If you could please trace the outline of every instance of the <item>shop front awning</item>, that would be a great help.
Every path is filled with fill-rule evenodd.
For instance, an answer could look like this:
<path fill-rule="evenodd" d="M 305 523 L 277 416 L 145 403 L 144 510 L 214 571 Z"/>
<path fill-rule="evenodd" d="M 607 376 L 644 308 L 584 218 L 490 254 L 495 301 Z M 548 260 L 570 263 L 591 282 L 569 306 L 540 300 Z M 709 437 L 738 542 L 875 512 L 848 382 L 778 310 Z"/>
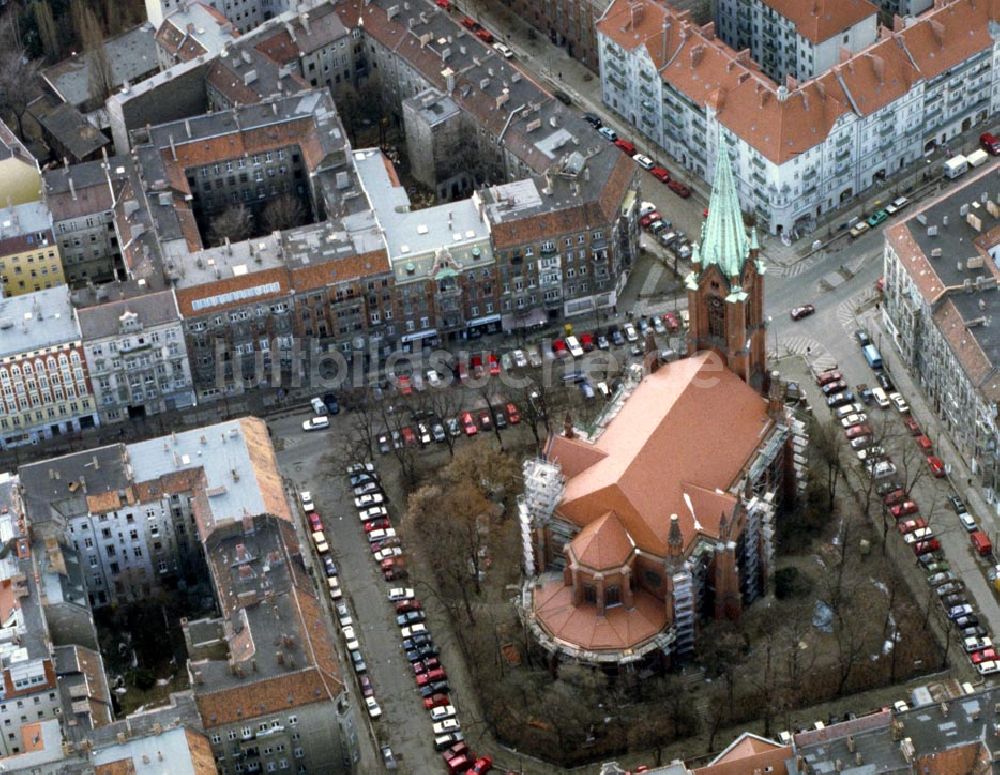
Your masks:
<path fill-rule="evenodd" d="M 521 328 L 528 328 L 542 325 L 548 322 L 548 314 L 543 308 L 535 308 L 519 313 L 505 313 L 502 317 L 502 327 L 505 331 L 509 331 Z"/>
<path fill-rule="evenodd" d="M 473 328 L 500 322 L 501 320 L 501 316 L 498 312 L 494 314 L 488 315 L 472 319 L 466 322 L 466 328 Z"/>
<path fill-rule="evenodd" d="M 405 334 L 400 337 L 402 343 L 406 343 L 431 338 L 436 337 L 437 333 L 436 329 L 426 329 L 419 331 Z"/>

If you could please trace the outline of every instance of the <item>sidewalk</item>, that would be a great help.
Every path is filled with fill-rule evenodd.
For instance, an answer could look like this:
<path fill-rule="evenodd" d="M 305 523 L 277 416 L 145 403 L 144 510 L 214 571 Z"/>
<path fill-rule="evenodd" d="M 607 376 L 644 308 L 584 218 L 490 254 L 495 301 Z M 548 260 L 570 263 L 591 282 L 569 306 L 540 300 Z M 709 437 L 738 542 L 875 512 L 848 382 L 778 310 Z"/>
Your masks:
<path fill-rule="evenodd" d="M 929 407 L 922 389 L 913 380 L 908 370 L 903 366 L 898 353 L 891 344 L 892 336 L 881 326 L 881 314 L 872 309 L 860 319 L 872 332 L 882 332 L 881 340 L 887 344 L 880 349 L 886 371 L 911 405 L 911 415 L 916 418 L 925 432 L 934 442 L 936 454 L 946 465 L 949 481 L 953 489 L 967 504 L 988 535 L 997 537 L 998 513 L 996 508 L 989 505 L 974 484 L 977 480 L 973 475 L 938 417 Z M 873 338 L 878 342 L 878 333 Z"/>

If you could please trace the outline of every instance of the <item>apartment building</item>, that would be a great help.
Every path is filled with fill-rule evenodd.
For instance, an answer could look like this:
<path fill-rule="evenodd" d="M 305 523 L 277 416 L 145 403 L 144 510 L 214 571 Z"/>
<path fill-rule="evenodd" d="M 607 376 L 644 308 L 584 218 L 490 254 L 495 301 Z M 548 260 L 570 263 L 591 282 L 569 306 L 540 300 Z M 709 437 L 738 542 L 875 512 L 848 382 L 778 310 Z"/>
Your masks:
<path fill-rule="evenodd" d="M 50 524 L 54 532 L 61 530 L 79 556 L 90 604 L 94 607 L 146 598 L 168 580 L 203 578 L 205 568 L 202 542 L 217 526 L 248 514 L 269 513 L 289 521 L 291 517 L 265 426 L 261 421 L 249 418 L 127 445 L 110 445 L 21 467 L 20 476 L 27 517 L 32 524 Z"/>
<path fill-rule="evenodd" d="M 720 0 L 716 10 L 716 31 L 725 43 L 736 51 L 749 50 L 752 58 L 773 81 L 783 84 L 788 77 L 803 81 L 816 77 L 841 61 L 843 50 L 855 54 L 874 43 L 877 36 L 877 7 L 867 0 L 816 0 L 810 3 L 799 0 Z"/>
<path fill-rule="evenodd" d="M 149 292 L 144 283 L 105 284 L 91 293 L 75 295 L 76 312 L 84 343 L 85 357 L 101 422 L 106 423 L 151 416 L 194 405 L 195 400 L 183 328 L 173 290 Z"/>
<path fill-rule="evenodd" d="M 17 136 L 7 125 L 0 121 L 0 182 L 0 203 L 10 206 L 38 201 L 41 189 L 39 163 Z"/>
<path fill-rule="evenodd" d="M 343 693 L 344 686 L 332 633 L 300 549 L 293 526 L 268 514 L 245 518 L 217 530 L 206 540 L 205 549 L 220 611 L 220 618 L 188 623 L 189 640 L 211 646 L 223 646 L 227 657 L 210 656 L 195 646 L 188 665 L 193 693 L 221 775 L 245 772 L 332 772 L 349 765 L 355 721 Z"/>
<path fill-rule="evenodd" d="M 507 5 L 516 16 L 528 23 L 554 44 L 565 48 L 568 55 L 580 61 L 596 73 L 598 66 L 597 41 L 595 31 L 595 25 L 610 4 L 610 0 L 513 0 Z"/>
<path fill-rule="evenodd" d="M 0 279 L 4 296 L 16 296 L 55 287 L 65 283 L 62 261 L 53 233 L 52 218 L 49 208 L 40 200 L 0 210 Z"/>
<path fill-rule="evenodd" d="M 734 51 L 707 28 L 695 27 L 685 13 L 678 13 L 658 2 L 614 2 L 598 24 L 603 101 L 636 129 L 638 136 L 705 180 L 713 176 L 717 137 L 727 143 L 743 208 L 755 216 L 758 226 L 774 234 L 804 233 L 814 228 L 816 218 L 849 202 L 886 177 L 922 160 L 926 154 L 995 114 L 1000 93 L 994 88 L 1000 73 L 993 65 L 997 47 L 992 6 L 972 0 L 951 1 L 881 36 L 878 41 L 808 81 L 777 84 L 762 73 L 746 54 Z"/>
<path fill-rule="evenodd" d="M 84 356 L 79 326 L 75 319 L 67 286 L 55 288 L 0 300 L 0 391 L 4 397 L 0 404 L 0 447 L 7 448 L 36 442 L 40 439 L 97 426 L 98 419 Z"/>
<path fill-rule="evenodd" d="M 928 403 L 972 471 L 985 499 L 1000 513 L 1000 341 L 994 321 L 1000 319 L 1000 245 L 1000 203 L 995 190 L 997 167 L 993 162 L 956 188 L 938 197 L 886 231 L 884 253 L 885 294 L 881 317 L 891 339 L 883 347 L 893 346 L 924 393 Z"/>
<path fill-rule="evenodd" d="M 882 10 L 889 14 L 901 16 L 916 16 L 930 9 L 934 6 L 934 0 L 875 0 Z"/>
<path fill-rule="evenodd" d="M 205 5 L 221 14 L 233 24 L 239 34 L 244 34 L 266 21 L 282 13 L 296 9 L 299 4 L 290 0 L 206 0 Z M 145 4 L 148 21 L 158 29 L 169 16 L 178 11 L 185 11 L 191 7 L 190 0 L 146 0 Z"/>
<path fill-rule="evenodd" d="M 157 53 L 160 69 L 165 70 L 180 62 L 186 62 L 201 56 L 213 56 L 235 40 L 238 34 L 231 22 L 216 9 L 201 2 L 184 2 L 158 25 L 155 36 Z"/>
<path fill-rule="evenodd" d="M 42 200 L 51 213 L 53 231 L 61 260 L 66 282 L 75 288 L 92 283 L 108 282 L 123 274 L 120 246 L 114 225 L 113 210 L 115 199 L 123 187 L 130 160 L 127 156 L 105 157 L 101 160 L 81 163 L 44 171 L 42 179 Z"/>

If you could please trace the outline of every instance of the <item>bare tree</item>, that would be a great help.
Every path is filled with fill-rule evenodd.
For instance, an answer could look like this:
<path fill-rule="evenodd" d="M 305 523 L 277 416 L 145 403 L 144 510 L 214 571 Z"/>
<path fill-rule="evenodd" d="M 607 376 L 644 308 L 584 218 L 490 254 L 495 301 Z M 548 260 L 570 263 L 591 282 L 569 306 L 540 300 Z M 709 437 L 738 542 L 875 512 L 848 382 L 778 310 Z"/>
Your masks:
<path fill-rule="evenodd" d="M 827 480 L 828 510 L 833 511 L 835 503 L 838 482 L 843 474 L 841 462 L 841 441 L 842 435 L 832 420 L 824 422 L 814 418 L 810 425 L 810 444 L 826 468 Z"/>
<path fill-rule="evenodd" d="M 232 242 L 238 242 L 249 238 L 252 232 L 252 217 L 248 208 L 242 204 L 234 204 L 212 217 L 210 227 L 210 237 L 215 245 L 222 245 L 227 237 Z"/>
<path fill-rule="evenodd" d="M 263 209 L 260 215 L 262 228 L 267 232 L 282 231 L 294 228 L 302 224 L 305 220 L 306 213 L 301 201 L 294 195 L 290 193 L 285 193 L 268 202 Z"/>
<path fill-rule="evenodd" d="M 54 20 L 50 0 L 36 0 L 32 5 L 32 13 L 38 33 L 43 53 L 48 61 L 57 61 L 61 54 L 61 44 Z"/>
<path fill-rule="evenodd" d="M 29 103 L 38 93 L 38 61 L 28 59 L 18 33 L 17 14 L 14 10 L 8 10 L 0 20 L 0 110 L 9 111 L 16 118 L 18 135 L 24 140 L 23 119 Z"/>

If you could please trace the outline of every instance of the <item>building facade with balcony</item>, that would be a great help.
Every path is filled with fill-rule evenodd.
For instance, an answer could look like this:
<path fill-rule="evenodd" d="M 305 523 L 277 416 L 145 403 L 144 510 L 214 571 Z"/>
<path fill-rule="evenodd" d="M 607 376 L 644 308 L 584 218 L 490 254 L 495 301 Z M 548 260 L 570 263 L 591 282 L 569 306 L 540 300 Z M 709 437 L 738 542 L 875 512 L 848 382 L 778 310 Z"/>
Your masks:
<path fill-rule="evenodd" d="M 867 0 L 819 0 L 813 3 L 804 3 L 797 0 L 720 0 L 716 10 L 716 32 L 735 51 L 749 50 L 751 57 L 772 80 L 781 84 L 788 78 L 804 81 L 817 76 L 841 61 L 843 50 L 855 54 L 875 42 L 877 35 L 877 8 Z"/>
<path fill-rule="evenodd" d="M 735 52 L 709 30 L 693 26 L 686 16 L 652 0 L 631 6 L 622 0 L 613 3 L 598 25 L 603 101 L 639 131 L 642 139 L 665 152 L 685 168 L 707 180 L 715 173 L 711 150 L 719 137 L 728 145 L 741 202 L 760 227 L 774 234 L 804 233 L 814 228 L 817 217 L 851 202 L 869 188 L 913 164 L 960 133 L 984 122 L 1000 108 L 1000 70 L 994 67 L 1000 30 L 989 6 L 969 0 L 950 2 L 883 36 L 878 41 L 808 81 L 777 84 L 758 70 L 747 51 Z"/>
<path fill-rule="evenodd" d="M 148 293 L 142 284 L 104 286 L 93 294 L 92 304 L 78 304 L 76 311 L 84 343 L 84 352 L 102 424 L 150 416 L 194 405 L 195 400 L 183 328 L 173 290 Z M 117 286 L 121 298 L 110 298 Z"/>
<path fill-rule="evenodd" d="M 992 163 L 955 189 L 933 200 L 886 231 L 884 254 L 884 301 L 881 315 L 893 346 L 923 392 L 933 411 L 974 475 L 985 500 L 1000 514 L 1000 342 L 994 321 L 1000 320 L 1000 245 L 1000 201 L 994 192 L 997 166 Z"/>

